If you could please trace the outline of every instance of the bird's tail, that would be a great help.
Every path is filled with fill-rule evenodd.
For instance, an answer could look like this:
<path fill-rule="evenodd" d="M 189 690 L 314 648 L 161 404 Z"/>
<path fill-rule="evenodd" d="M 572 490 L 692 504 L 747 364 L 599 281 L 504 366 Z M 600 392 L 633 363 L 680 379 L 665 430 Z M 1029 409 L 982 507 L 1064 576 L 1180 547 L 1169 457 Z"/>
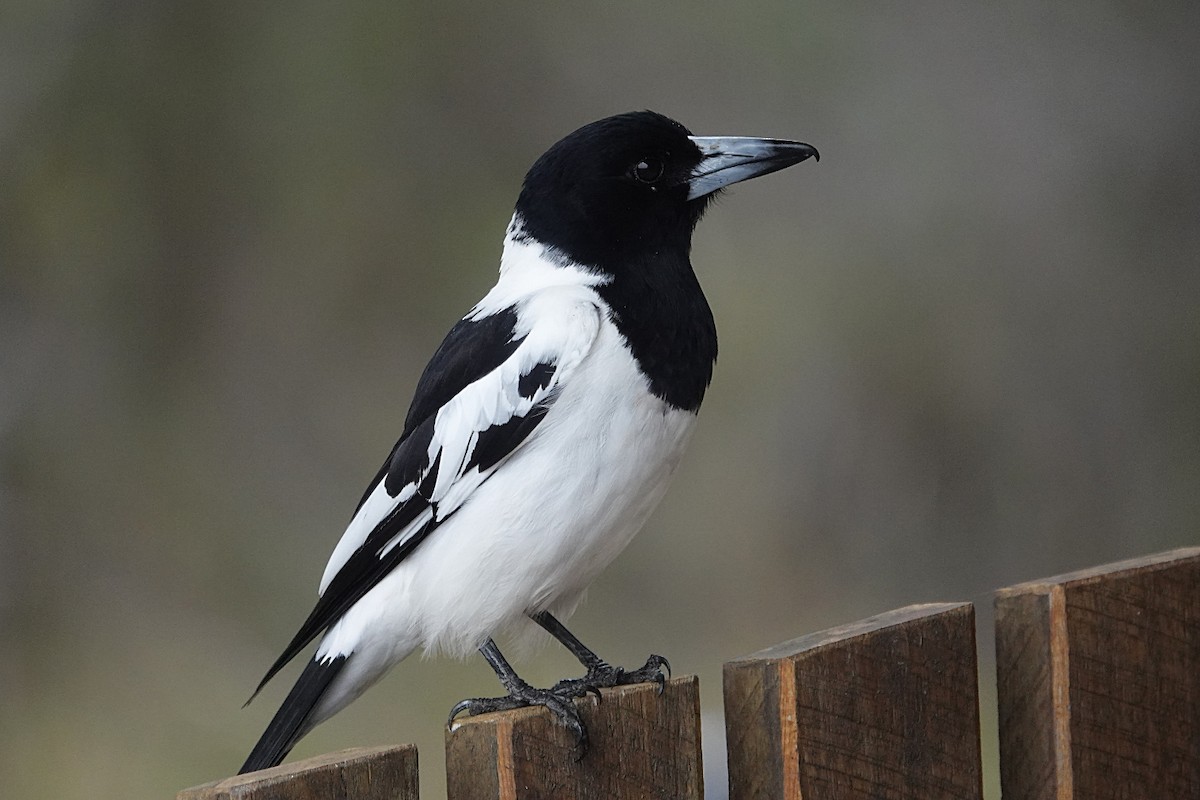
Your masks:
<path fill-rule="evenodd" d="M 238 773 L 240 774 L 276 766 L 283 760 L 298 741 L 312 726 L 313 712 L 331 684 L 347 663 L 348 656 L 341 655 L 329 660 L 314 657 L 308 664 Z"/>

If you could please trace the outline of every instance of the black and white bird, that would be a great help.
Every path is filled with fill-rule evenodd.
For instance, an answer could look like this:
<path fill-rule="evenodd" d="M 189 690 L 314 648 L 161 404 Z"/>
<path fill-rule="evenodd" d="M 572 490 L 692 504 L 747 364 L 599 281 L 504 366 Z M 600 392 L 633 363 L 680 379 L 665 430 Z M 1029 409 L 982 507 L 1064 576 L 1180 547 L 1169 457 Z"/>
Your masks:
<path fill-rule="evenodd" d="M 649 111 L 617 115 L 584 126 L 552 146 L 527 173 L 504 242 L 497 284 L 451 330 L 422 374 L 398 441 L 366 490 L 321 579 L 316 606 L 257 688 L 320 636 L 317 650 L 240 771 L 276 766 L 309 730 L 347 705 L 417 648 L 463 658 L 477 648 L 495 670 L 508 696 L 462 701 L 451 713 L 477 713 L 531 704 L 548 706 L 584 744 L 586 734 L 571 698 L 604 686 L 663 679 L 664 658 L 653 656 L 636 671 L 612 667 L 583 645 L 558 620 L 573 611 L 586 587 L 629 543 L 663 495 L 691 434 L 717 355 L 714 318 L 689 261 L 692 232 L 717 190 L 818 156 L 811 145 L 775 139 L 693 136 L 682 124 Z M 587 674 L 549 689 L 535 689 L 521 680 L 496 647 L 494 636 L 518 632 L 532 620 L 578 656 Z"/>

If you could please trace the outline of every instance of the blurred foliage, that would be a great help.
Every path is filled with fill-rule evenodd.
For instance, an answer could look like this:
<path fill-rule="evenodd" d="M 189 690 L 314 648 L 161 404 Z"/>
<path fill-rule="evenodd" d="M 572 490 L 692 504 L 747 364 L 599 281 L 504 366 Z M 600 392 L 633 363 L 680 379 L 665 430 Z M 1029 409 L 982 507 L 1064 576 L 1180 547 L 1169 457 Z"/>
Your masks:
<path fill-rule="evenodd" d="M 416 376 L 444 332 L 492 283 L 502 234 L 524 170 L 547 145 L 582 123 L 619 111 L 653 107 L 703 133 L 783 136 L 816 143 L 824 159 L 733 190 L 700 226 L 693 258 L 717 315 L 723 351 L 696 439 L 674 488 L 644 534 L 599 582 L 573 628 L 609 659 L 637 664 L 652 649 L 704 680 L 708 709 L 720 713 L 720 662 L 802 633 L 916 601 L 973 599 L 988 620 L 991 590 L 1011 582 L 1196 542 L 1200 515 L 1200 107 L 1200 7 L 1188 3 L 832 4 L 607 4 L 602 11 L 568 4 L 127 2 L 12 0 L 0 12 L 0 768 L 7 797 L 157 797 L 234 771 L 282 697 L 291 673 L 245 712 L 239 706 L 312 603 L 321 568 L 362 488 L 397 435 Z M 356 744 L 413 741 L 421 746 L 426 797 L 441 797 L 441 723 L 454 700 L 497 689 L 485 665 L 414 660 L 297 747 L 297 757 Z M 569 657 L 551 647 L 520 667 L 543 683 L 576 671 Z M 983 636 L 983 681 L 991 682 L 990 642 Z"/>

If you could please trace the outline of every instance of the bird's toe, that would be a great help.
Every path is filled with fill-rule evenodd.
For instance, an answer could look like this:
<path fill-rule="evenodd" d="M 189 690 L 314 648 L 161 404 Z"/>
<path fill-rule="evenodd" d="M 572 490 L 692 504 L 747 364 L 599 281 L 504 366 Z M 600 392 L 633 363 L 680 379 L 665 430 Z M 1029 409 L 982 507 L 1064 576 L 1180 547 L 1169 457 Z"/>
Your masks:
<path fill-rule="evenodd" d="M 560 689 L 562 682 L 553 689 L 539 689 L 531 687 L 518 687 L 508 696 L 492 698 L 473 698 L 462 700 L 451 709 L 447 723 L 449 727 L 461 713 L 473 716 L 535 705 L 546 707 L 573 736 L 577 753 L 577 760 L 582 758 L 588 748 L 588 734 L 578 709 L 573 702 L 574 697 L 593 692 L 598 696 L 600 692 L 593 686 L 581 686 L 576 694 L 576 688 Z"/>
<path fill-rule="evenodd" d="M 666 658 L 652 653 L 642 667 L 632 670 L 612 666 L 604 662 L 591 667 L 582 679 L 560 681 L 555 687 L 578 686 L 578 696 L 582 696 L 585 690 L 593 690 L 598 687 L 612 687 L 642 683 L 654 683 L 658 685 L 660 695 L 672 670 Z M 666 675 L 662 674 L 665 667 Z"/>

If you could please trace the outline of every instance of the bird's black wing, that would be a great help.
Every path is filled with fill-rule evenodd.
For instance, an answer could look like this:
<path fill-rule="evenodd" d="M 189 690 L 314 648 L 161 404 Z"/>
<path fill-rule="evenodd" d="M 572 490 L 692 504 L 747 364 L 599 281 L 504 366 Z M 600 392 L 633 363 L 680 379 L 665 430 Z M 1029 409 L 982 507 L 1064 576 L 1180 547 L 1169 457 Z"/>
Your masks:
<path fill-rule="evenodd" d="M 403 454 L 397 454 L 416 427 L 437 413 L 438 409 L 469 384 L 496 368 L 512 355 L 521 342 L 514 334 L 518 320 L 514 309 L 508 308 L 480 319 L 464 318 L 454 325 L 434 354 L 419 380 L 400 436 L 388 457 L 365 490 L 355 510 L 356 515 L 381 480 L 392 470 L 394 464 L 401 465 L 406 462 Z"/>
<path fill-rule="evenodd" d="M 255 693 L 304 647 L 356 603 L 469 497 L 503 460 L 524 442 L 547 412 L 563 382 L 590 347 L 600 324 L 596 306 L 575 304 L 570 314 L 545 317 L 531 325 L 522 325 L 514 308 L 483 316 L 467 316 L 451 330 L 422 375 L 402 435 L 367 490 L 325 569 L 318 602 L 295 636 L 264 677 Z"/>

